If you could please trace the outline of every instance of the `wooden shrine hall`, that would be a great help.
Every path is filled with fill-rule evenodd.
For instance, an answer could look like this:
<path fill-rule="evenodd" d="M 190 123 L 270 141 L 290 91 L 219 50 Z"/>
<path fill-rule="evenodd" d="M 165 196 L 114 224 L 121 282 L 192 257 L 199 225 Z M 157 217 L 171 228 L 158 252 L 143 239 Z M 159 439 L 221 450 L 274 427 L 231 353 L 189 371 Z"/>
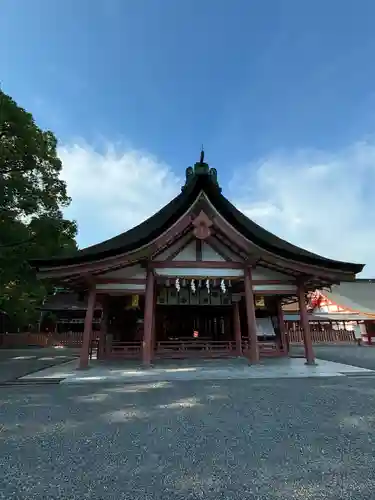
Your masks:
<path fill-rule="evenodd" d="M 228 356 L 245 356 L 255 364 L 261 356 L 283 356 L 289 354 L 282 309 L 282 302 L 298 298 L 300 311 L 300 324 L 303 329 L 306 360 L 310 364 L 315 363 L 306 306 L 306 292 L 356 278 L 356 274 L 362 271 L 363 265 L 331 260 L 297 247 L 268 232 L 249 219 L 226 199 L 218 185 L 217 172 L 205 163 L 203 151 L 199 162 L 186 170 L 186 180 L 180 194 L 153 216 L 134 228 L 106 241 L 78 251 L 68 258 L 56 258 L 32 261 L 40 278 L 47 279 L 86 297 L 87 305 L 80 361 L 81 369 L 88 366 L 90 344 L 94 337 L 99 339 L 98 358 L 139 358 L 148 366 L 154 359 L 169 358 Z M 99 330 L 94 332 L 93 317 L 98 308 L 102 310 Z"/>

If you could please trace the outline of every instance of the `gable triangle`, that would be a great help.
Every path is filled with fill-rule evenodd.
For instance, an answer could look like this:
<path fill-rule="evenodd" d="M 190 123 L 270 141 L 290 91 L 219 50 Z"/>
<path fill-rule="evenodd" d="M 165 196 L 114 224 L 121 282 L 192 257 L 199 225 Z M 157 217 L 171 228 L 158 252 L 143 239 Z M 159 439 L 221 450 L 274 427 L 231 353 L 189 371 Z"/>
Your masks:
<path fill-rule="evenodd" d="M 223 256 L 222 256 L 213 248 L 207 243 L 206 242 L 202 242 L 202 261 L 204 261 L 225 262 L 226 261 Z"/>
<path fill-rule="evenodd" d="M 193 241 L 192 241 L 187 245 L 183 248 L 181 250 L 172 260 L 175 261 L 180 261 L 195 262 L 196 260 L 196 244 L 195 240 Z"/>

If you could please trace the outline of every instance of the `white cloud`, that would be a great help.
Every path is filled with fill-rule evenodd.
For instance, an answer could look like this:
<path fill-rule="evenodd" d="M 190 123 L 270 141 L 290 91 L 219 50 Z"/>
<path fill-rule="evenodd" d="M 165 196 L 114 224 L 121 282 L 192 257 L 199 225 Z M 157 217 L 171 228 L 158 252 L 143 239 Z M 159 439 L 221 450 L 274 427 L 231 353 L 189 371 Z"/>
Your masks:
<path fill-rule="evenodd" d="M 316 151 L 303 151 L 274 155 L 252 164 L 236 174 L 230 185 L 232 196 L 240 210 L 259 224 L 290 242 L 312 251 L 334 259 L 366 263 L 364 276 L 375 276 L 375 198 L 373 194 L 373 188 L 375 181 L 375 142 L 359 142 L 335 154 L 320 153 Z"/>
<path fill-rule="evenodd" d="M 161 208 L 177 194 L 182 182 L 177 178 L 166 164 L 146 153 L 125 148 L 117 148 L 113 145 L 108 147 L 102 154 L 85 144 L 76 144 L 59 148 L 59 155 L 63 163 L 62 178 L 67 182 L 68 192 L 72 199 L 72 203 L 67 212 L 68 216 L 77 220 L 79 225 L 79 235 L 78 239 L 80 246 L 87 246 L 102 241 L 134 226 L 147 218 Z"/>
<path fill-rule="evenodd" d="M 252 163 L 236 173 L 228 187 L 221 182 L 224 191 L 239 209 L 262 226 L 294 244 L 331 258 L 366 263 L 365 276 L 375 276 L 375 198 L 372 193 L 375 179 L 375 142 L 368 141 L 356 144 L 333 155 L 314 151 L 303 151 L 273 155 Z M 64 165 L 62 177 L 67 181 L 69 195 L 74 199 L 67 215 L 78 220 L 80 230 L 79 243 L 84 246 L 98 242 L 128 229 L 151 215 L 169 201 L 178 193 L 183 180 L 177 177 L 167 165 L 147 153 L 136 151 L 126 148 L 108 148 L 103 154 L 84 144 L 60 147 L 59 153 Z"/>

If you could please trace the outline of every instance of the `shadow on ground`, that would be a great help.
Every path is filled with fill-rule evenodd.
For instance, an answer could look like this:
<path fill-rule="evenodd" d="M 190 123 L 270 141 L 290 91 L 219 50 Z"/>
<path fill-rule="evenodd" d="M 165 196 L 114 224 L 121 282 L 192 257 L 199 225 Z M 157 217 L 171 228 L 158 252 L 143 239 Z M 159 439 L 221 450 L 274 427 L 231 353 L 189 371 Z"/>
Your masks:
<path fill-rule="evenodd" d="M 252 380 L 177 382 L 162 382 L 122 385 L 91 385 L 35 388 L 0 389 L 2 425 L 0 436 L 0 498 L 93 499 L 224 499 L 265 498 L 270 499 L 302 499 L 370 498 L 375 487 L 373 443 L 375 404 L 375 380 L 320 379 L 266 381 Z"/>

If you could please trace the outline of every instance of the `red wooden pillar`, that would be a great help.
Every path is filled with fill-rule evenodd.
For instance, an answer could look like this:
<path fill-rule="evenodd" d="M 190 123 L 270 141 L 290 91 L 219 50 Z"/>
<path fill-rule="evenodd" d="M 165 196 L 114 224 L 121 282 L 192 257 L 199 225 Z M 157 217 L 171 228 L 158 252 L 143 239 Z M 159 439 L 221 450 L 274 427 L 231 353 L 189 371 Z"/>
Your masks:
<path fill-rule="evenodd" d="M 255 314 L 254 298 L 252 284 L 251 267 L 245 268 L 244 273 L 245 298 L 246 306 L 247 319 L 248 337 L 250 346 L 249 355 L 250 360 L 255 363 L 259 361 L 259 351 L 257 339 L 256 317 Z"/>
<path fill-rule="evenodd" d="M 92 325 L 95 306 L 96 300 L 96 293 L 95 284 L 89 288 L 88 301 L 84 324 L 84 328 L 83 339 L 80 355 L 79 364 L 78 369 L 87 369 L 89 361 L 89 353 L 90 345 L 92 330 Z"/>
<path fill-rule="evenodd" d="M 285 326 L 284 316 L 281 299 L 277 299 L 277 306 L 278 320 L 280 333 L 281 347 L 282 350 L 284 354 L 287 354 L 289 350 L 288 347 L 287 337 L 286 336 L 287 334 Z"/>
<path fill-rule="evenodd" d="M 154 275 L 152 269 L 147 269 L 147 277 L 145 297 L 144 324 L 144 329 L 142 351 L 142 360 L 144 365 L 148 367 L 151 363 L 152 351 L 152 334 L 153 330 L 155 301 L 154 300 L 154 281 L 155 283 Z"/>
<path fill-rule="evenodd" d="M 239 302 L 235 302 L 233 305 L 233 322 L 235 338 L 236 350 L 237 355 L 240 356 L 242 355 L 242 345 L 241 328 L 240 319 L 239 306 Z"/>
<path fill-rule="evenodd" d="M 303 285 L 298 285 L 298 297 L 300 313 L 300 325 L 302 329 L 304 342 L 305 354 L 306 360 L 306 364 L 311 365 L 315 364 L 315 360 L 309 323 L 307 310 L 305 300 L 305 290 Z"/>
<path fill-rule="evenodd" d="M 108 324 L 108 296 L 104 296 L 102 300 L 102 316 L 101 320 L 99 337 L 98 354 L 97 353 L 98 359 L 103 359 L 105 356 L 105 348 L 107 332 Z"/>
<path fill-rule="evenodd" d="M 152 333 L 152 342 L 151 344 L 152 346 L 151 350 L 152 356 L 154 355 L 156 347 L 156 340 L 157 342 L 156 335 L 156 329 L 155 325 L 156 311 L 156 301 L 157 297 L 156 290 L 156 286 L 154 286 L 154 310 L 153 314 Z"/>

